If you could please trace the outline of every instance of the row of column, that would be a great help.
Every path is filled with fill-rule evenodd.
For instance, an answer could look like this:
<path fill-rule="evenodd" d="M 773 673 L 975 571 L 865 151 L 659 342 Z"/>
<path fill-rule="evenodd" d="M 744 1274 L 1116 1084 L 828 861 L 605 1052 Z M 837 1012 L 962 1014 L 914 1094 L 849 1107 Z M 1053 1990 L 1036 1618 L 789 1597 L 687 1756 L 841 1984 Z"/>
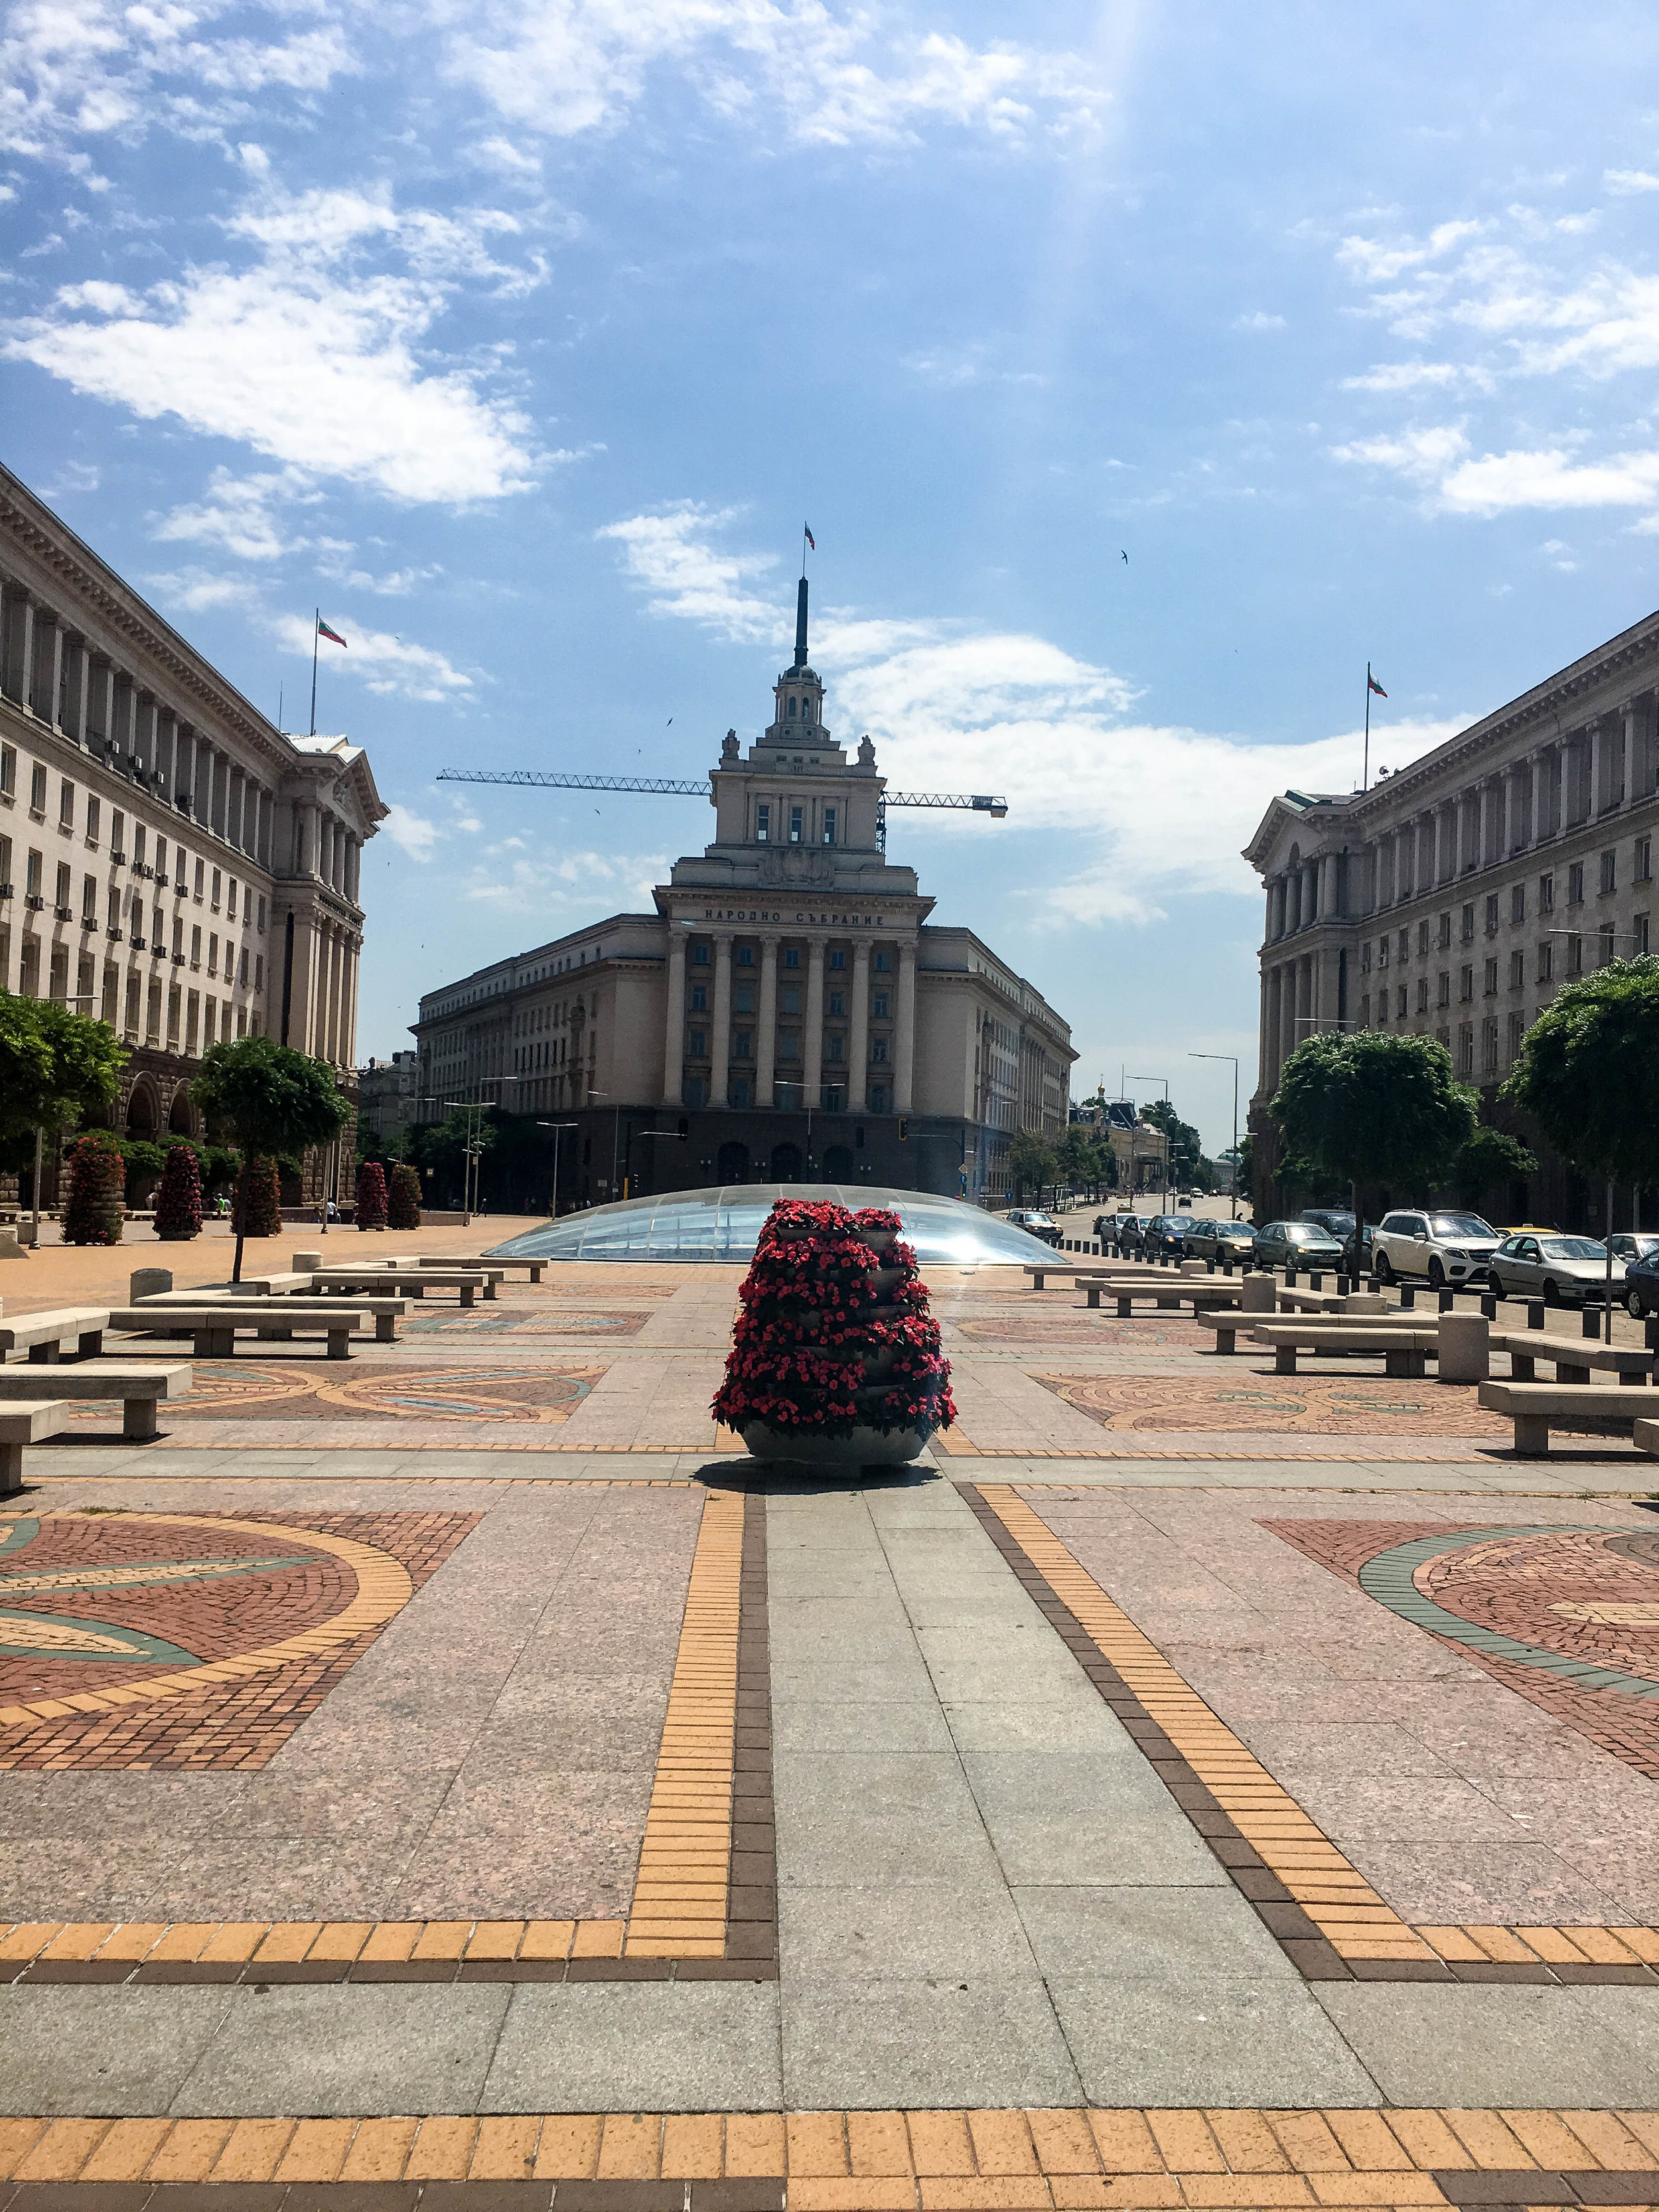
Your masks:
<path fill-rule="evenodd" d="M 1377 911 L 1497 865 L 1568 830 L 1600 821 L 1630 803 L 1650 798 L 1659 782 L 1659 744 L 1655 696 L 1650 693 L 1591 721 L 1582 730 L 1544 744 L 1370 841 L 1350 860 L 1352 901 L 1338 902 L 1337 854 L 1324 854 L 1304 866 L 1293 850 L 1291 866 L 1267 884 L 1267 938 L 1273 942 L 1350 903 L 1356 915 Z"/>
<path fill-rule="evenodd" d="M 290 868 L 285 872 L 295 876 L 313 876 L 356 905 L 359 902 L 362 842 L 346 823 L 313 799 L 295 799 L 293 809 L 293 848 Z"/>
<path fill-rule="evenodd" d="M 192 819 L 268 870 L 274 824 L 275 795 L 202 732 L 180 720 L 127 672 L 61 623 L 55 612 L 21 586 L 6 585 L 0 600 L 0 690 L 44 722 L 94 753 L 106 744 L 114 756 L 131 759 L 143 780 L 169 809 L 185 807 Z"/>
<path fill-rule="evenodd" d="M 684 1081 L 684 1040 L 688 1023 L 685 931 L 671 921 L 668 949 L 663 1103 L 679 1105 Z M 762 1109 L 771 1109 L 775 1075 L 778 956 L 782 933 L 763 934 L 756 1035 L 756 1102 Z M 899 944 L 891 1074 L 895 1114 L 909 1113 L 913 1091 L 915 973 L 915 946 Z M 728 1104 L 733 932 L 715 932 L 710 1104 L 720 1108 Z M 849 1110 L 861 1112 L 868 1079 L 870 945 L 854 942 L 848 1071 Z M 816 1102 L 823 1079 L 823 1046 L 826 942 L 809 940 L 801 1084 L 807 1100 Z"/>

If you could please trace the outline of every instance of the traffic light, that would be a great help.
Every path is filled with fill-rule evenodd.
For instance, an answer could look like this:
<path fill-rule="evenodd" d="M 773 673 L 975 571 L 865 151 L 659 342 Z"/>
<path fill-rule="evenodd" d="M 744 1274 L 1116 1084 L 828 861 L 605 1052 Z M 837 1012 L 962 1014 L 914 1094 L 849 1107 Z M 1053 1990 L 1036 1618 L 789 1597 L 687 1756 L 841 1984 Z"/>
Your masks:
<path fill-rule="evenodd" d="M 910 1122 L 908 1118 L 901 1118 L 898 1124 L 898 1136 L 900 1142 L 908 1139 Z"/>

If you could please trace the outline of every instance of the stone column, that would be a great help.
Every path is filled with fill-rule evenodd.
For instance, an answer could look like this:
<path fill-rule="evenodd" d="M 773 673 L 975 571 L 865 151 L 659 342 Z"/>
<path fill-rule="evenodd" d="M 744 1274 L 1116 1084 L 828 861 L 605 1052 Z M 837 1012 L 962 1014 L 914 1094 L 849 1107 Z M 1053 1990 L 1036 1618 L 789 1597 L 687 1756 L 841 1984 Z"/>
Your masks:
<path fill-rule="evenodd" d="M 348 840 L 345 895 L 355 904 L 359 903 L 362 848 L 361 841 L 353 835 Z"/>
<path fill-rule="evenodd" d="M 763 935 L 757 1066 L 757 1104 L 764 1110 L 771 1110 L 774 1103 L 776 1016 L 777 968 L 780 938 L 775 933 Z"/>
<path fill-rule="evenodd" d="M 665 1063 L 662 1103 L 677 1108 L 682 1103 L 685 1025 L 685 988 L 686 945 L 684 932 L 678 922 L 671 919 L 668 925 L 666 1006 L 665 1012 Z"/>
<path fill-rule="evenodd" d="M 711 1042 L 712 1047 L 710 1103 L 714 1107 L 726 1107 L 728 1097 L 732 942 L 730 932 L 716 935 L 714 989 Z"/>
<path fill-rule="evenodd" d="M 1286 960 L 1279 970 L 1281 980 L 1278 1067 L 1280 1071 L 1295 1046 L 1297 1036 L 1295 1023 L 1297 1011 L 1296 1001 L 1296 981 L 1297 963 Z"/>
<path fill-rule="evenodd" d="M 823 939 L 814 939 L 809 943 L 809 958 L 804 1030 L 804 1104 L 815 1110 L 819 1107 L 822 1070 L 825 948 Z"/>
<path fill-rule="evenodd" d="M 1626 789 L 1625 720 L 1621 713 L 1599 717 L 1591 732 L 1593 745 L 1591 819 L 1616 809 L 1623 801 Z"/>
<path fill-rule="evenodd" d="M 911 1112 L 913 1097 L 916 945 L 913 939 L 900 943 L 897 1002 L 894 1046 L 896 1060 L 894 1111 L 900 1115 Z"/>
<path fill-rule="evenodd" d="M 85 725 L 86 681 L 90 661 L 84 641 L 78 637 L 65 638 L 63 649 L 61 726 L 66 734 L 79 743 L 83 738 Z"/>
<path fill-rule="evenodd" d="M 850 1112 L 863 1112 L 866 1104 L 868 1053 L 869 979 L 870 947 L 861 940 L 854 945 L 852 994 L 852 1016 L 849 1046 L 850 1061 L 848 1103 Z"/>
<path fill-rule="evenodd" d="M 1261 975 L 1259 1001 L 1258 1088 L 1266 1092 L 1271 1084 L 1274 1071 L 1271 1059 L 1273 986 L 1273 972 L 1263 968 Z"/>
<path fill-rule="evenodd" d="M 20 586 L 7 590 L 0 612 L 3 618 L 3 636 L 0 638 L 0 687 L 21 707 L 29 707 L 33 674 L 35 607 L 27 592 Z"/>

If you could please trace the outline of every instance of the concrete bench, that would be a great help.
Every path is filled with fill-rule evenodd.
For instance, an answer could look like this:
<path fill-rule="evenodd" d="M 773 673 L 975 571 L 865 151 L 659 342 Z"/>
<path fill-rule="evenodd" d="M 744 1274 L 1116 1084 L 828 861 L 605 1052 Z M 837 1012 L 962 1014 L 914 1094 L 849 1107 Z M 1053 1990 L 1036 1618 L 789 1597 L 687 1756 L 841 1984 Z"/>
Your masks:
<path fill-rule="evenodd" d="M 397 1343 L 396 1323 L 407 1312 L 408 1300 L 401 1297 L 367 1296 L 342 1298 L 295 1295 L 234 1301 L 218 1296 L 173 1291 L 137 1300 L 134 1310 L 154 1310 L 158 1317 L 155 1325 L 157 1331 L 170 1329 L 179 1334 L 193 1333 L 185 1322 L 174 1322 L 171 1316 L 180 1307 L 199 1308 L 205 1304 L 234 1305 L 239 1313 L 246 1307 L 251 1325 L 261 1339 L 283 1340 L 293 1337 L 297 1319 L 328 1318 L 344 1310 L 374 1321 L 377 1343 Z"/>
<path fill-rule="evenodd" d="M 1170 1279 L 1164 1284 L 1143 1283 L 1133 1285 L 1085 1283 L 1086 1303 L 1091 1310 L 1097 1308 L 1103 1296 L 1115 1301 L 1118 1317 L 1131 1317 L 1134 1303 L 1152 1303 L 1158 1310 L 1178 1310 L 1184 1302 L 1198 1312 L 1221 1308 L 1236 1309 L 1239 1303 L 1238 1287 L 1219 1285 L 1212 1289 Z"/>
<path fill-rule="evenodd" d="M 1618 1430 L 1634 1426 L 1642 1403 L 1622 1382 L 1614 1386 L 1489 1380 L 1479 1385 L 1479 1404 L 1514 1421 L 1514 1450 L 1525 1456 L 1547 1455 L 1551 1427 L 1580 1429 L 1591 1423 L 1597 1429 Z"/>
<path fill-rule="evenodd" d="M 544 1259 L 501 1255 L 454 1256 L 422 1255 L 416 1263 L 422 1268 L 478 1269 L 505 1272 L 515 1269 L 525 1269 L 532 1284 L 539 1284 L 549 1261 Z"/>
<path fill-rule="evenodd" d="M 103 1332 L 111 1323 L 107 1310 L 65 1309 L 38 1312 L 0 1323 L 0 1355 L 26 1350 L 30 1364 L 58 1364 L 67 1349 L 71 1358 L 88 1358 L 101 1352 Z"/>
<path fill-rule="evenodd" d="M 1593 1369 L 1614 1371 L 1620 1385 L 1648 1385 L 1655 1369 L 1655 1352 L 1643 1347 L 1608 1346 L 1592 1340 L 1556 1335 L 1529 1330 L 1493 1334 L 1492 1348 L 1509 1352 L 1513 1380 L 1531 1382 L 1535 1379 L 1535 1361 L 1541 1359 L 1554 1365 L 1557 1383 L 1583 1386 L 1589 1384 Z"/>
<path fill-rule="evenodd" d="M 1103 1276 L 1112 1272 L 1108 1263 L 1100 1260 L 1081 1262 L 1071 1262 L 1058 1260 L 1049 1264 L 1026 1264 L 1024 1269 L 1034 1290 L 1042 1291 L 1048 1276 L 1077 1278 L 1093 1276 Z"/>
<path fill-rule="evenodd" d="M 1349 1326 L 1334 1323 L 1268 1320 L 1256 1322 L 1252 1333 L 1257 1340 L 1274 1350 L 1274 1373 L 1294 1376 L 1299 1351 L 1317 1354 L 1356 1353 L 1364 1356 L 1383 1355 L 1387 1376 L 1419 1379 L 1425 1374 L 1425 1358 L 1438 1354 L 1438 1331 L 1435 1328 L 1378 1328 L 1373 1325 Z"/>
<path fill-rule="evenodd" d="M 157 1364 L 125 1364 L 111 1362 L 89 1362 L 78 1367 L 67 1387 L 76 1400 L 119 1400 L 123 1406 L 123 1437 L 131 1440 L 149 1440 L 158 1434 L 156 1407 L 159 1401 L 179 1398 L 191 1391 L 193 1370 L 188 1364 L 165 1366 Z M 37 1385 L 17 1367 L 9 1371 L 0 1369 L 0 1401 L 27 1400 Z"/>
<path fill-rule="evenodd" d="M 67 1421 L 70 1409 L 63 1401 L 33 1400 L 0 1404 L 0 1496 L 13 1494 L 22 1487 L 22 1450 L 24 1444 L 35 1443 L 62 1431 Z"/>
<path fill-rule="evenodd" d="M 112 1328 L 142 1334 L 188 1331 L 192 1336 L 195 1358 L 233 1358 L 236 1334 L 269 1336 L 274 1329 L 280 1334 L 326 1334 L 328 1358 L 343 1360 L 349 1357 L 349 1338 L 363 1326 L 363 1317 L 354 1307 L 330 1305 L 289 1315 L 283 1322 L 275 1322 L 264 1300 L 197 1306 L 142 1306 L 112 1313 L 109 1318 Z"/>
<path fill-rule="evenodd" d="M 1659 1419 L 1638 1419 L 1634 1424 L 1633 1440 L 1638 1449 L 1650 1455 L 1659 1456 Z"/>
<path fill-rule="evenodd" d="M 481 1288 L 486 1299 L 494 1299 L 501 1275 L 500 1270 L 437 1270 L 404 1265 L 343 1270 L 326 1268 L 317 1271 L 312 1277 L 312 1290 L 319 1292 L 369 1292 L 389 1289 L 419 1299 L 428 1288 L 451 1288 L 459 1291 L 460 1305 L 468 1310 L 473 1305 L 476 1293 Z"/>

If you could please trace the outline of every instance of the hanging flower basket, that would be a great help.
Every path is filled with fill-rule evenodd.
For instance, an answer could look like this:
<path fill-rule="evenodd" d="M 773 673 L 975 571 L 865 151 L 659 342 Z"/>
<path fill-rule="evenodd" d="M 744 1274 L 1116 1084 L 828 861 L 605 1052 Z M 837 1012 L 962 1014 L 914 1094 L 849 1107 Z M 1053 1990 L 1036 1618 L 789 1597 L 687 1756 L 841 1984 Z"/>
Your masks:
<path fill-rule="evenodd" d="M 954 1419 L 949 1369 L 911 1248 L 902 1241 L 899 1217 L 876 1209 L 854 1215 L 839 1206 L 781 1200 L 767 1218 L 745 1282 L 724 1381 L 713 1403 L 716 1418 L 741 1434 L 754 1457 L 839 1472 L 914 1460 L 933 1432 Z"/>

